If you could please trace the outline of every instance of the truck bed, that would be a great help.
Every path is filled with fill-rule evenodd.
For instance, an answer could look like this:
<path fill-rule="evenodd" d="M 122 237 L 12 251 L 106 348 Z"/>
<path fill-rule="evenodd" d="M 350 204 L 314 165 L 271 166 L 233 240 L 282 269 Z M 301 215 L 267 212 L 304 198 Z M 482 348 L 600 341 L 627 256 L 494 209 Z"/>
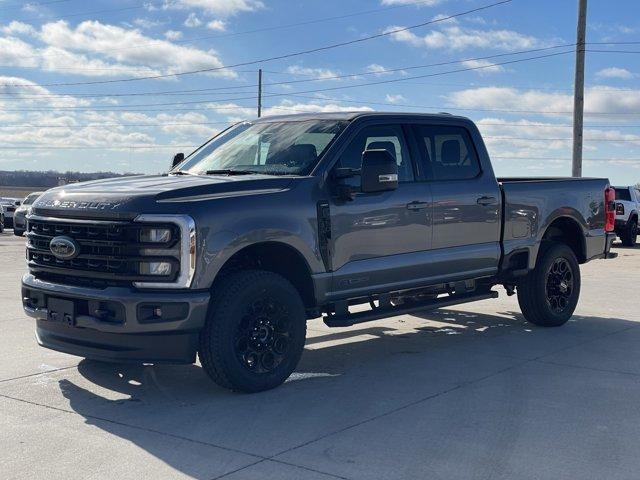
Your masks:
<path fill-rule="evenodd" d="M 503 177 L 498 179 L 502 191 L 503 201 L 503 252 L 506 259 L 520 252 L 527 252 L 528 267 L 533 269 L 542 237 L 551 225 L 560 225 L 564 228 L 573 228 L 575 232 L 574 238 L 585 243 L 576 246 L 584 253 L 578 256 L 581 263 L 601 255 L 605 250 L 606 237 L 604 232 L 605 220 L 604 192 L 609 185 L 607 178 L 543 177 Z"/>

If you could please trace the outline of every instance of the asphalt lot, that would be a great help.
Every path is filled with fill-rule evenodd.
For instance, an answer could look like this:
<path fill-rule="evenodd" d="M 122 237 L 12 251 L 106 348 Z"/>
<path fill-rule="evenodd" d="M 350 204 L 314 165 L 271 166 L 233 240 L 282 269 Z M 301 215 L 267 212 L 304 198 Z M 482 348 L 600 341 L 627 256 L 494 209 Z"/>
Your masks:
<path fill-rule="evenodd" d="M 501 294 L 501 298 L 423 314 L 390 318 L 347 329 L 327 329 L 318 319 L 310 322 L 308 345 L 297 373 L 281 388 L 255 395 L 233 394 L 210 383 L 199 366 L 133 366 L 100 364 L 37 347 L 33 333 L 33 322 L 21 312 L 19 279 L 24 271 L 24 241 L 6 232 L 0 236 L 0 301 L 0 479 L 215 479 L 450 479 L 631 479 L 640 477 L 640 244 L 634 249 L 616 247 L 620 258 L 584 265 L 582 298 L 574 319 L 561 329 L 537 329 L 522 320 L 515 298 Z"/>

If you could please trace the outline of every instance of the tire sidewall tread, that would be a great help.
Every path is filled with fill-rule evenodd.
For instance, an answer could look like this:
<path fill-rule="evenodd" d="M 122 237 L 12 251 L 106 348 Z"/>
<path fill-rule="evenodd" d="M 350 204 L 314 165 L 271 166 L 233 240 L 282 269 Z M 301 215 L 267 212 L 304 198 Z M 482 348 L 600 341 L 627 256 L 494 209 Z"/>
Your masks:
<path fill-rule="evenodd" d="M 294 370 L 302 354 L 306 333 L 306 319 L 304 305 L 295 287 L 283 277 L 273 272 L 254 270 L 244 270 L 224 277 L 212 296 L 205 326 L 201 332 L 198 353 L 202 366 L 213 381 L 225 388 L 248 393 L 271 389 L 283 383 Z M 238 315 L 249 300 L 269 290 L 285 304 L 291 318 L 293 333 L 290 348 L 294 351 L 273 372 L 257 375 L 245 369 L 237 358 L 233 349 L 233 340 L 237 323 Z"/>
<path fill-rule="evenodd" d="M 566 323 L 571 317 L 578 303 L 581 285 L 579 263 L 572 249 L 565 244 L 557 242 L 545 242 L 541 245 L 536 264 L 535 269 L 528 274 L 517 287 L 518 300 L 522 313 L 529 322 L 539 326 L 550 327 L 560 326 Z M 546 290 L 547 272 L 554 260 L 560 257 L 566 258 L 572 269 L 575 294 L 572 296 L 569 308 L 560 314 L 553 313 L 546 301 Z"/>

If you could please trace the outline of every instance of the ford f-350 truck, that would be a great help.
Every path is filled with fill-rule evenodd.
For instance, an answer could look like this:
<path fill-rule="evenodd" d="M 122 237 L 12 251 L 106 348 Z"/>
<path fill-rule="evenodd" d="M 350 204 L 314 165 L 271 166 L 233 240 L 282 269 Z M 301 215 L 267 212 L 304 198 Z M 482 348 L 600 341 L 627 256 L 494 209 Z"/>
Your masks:
<path fill-rule="evenodd" d="M 88 358 L 111 361 L 194 363 L 197 355 L 207 374 L 219 385 L 238 391 L 253 392 L 272 388 L 284 382 L 294 370 L 304 349 L 307 319 L 321 317 L 330 327 L 343 327 L 379 318 L 496 297 L 496 284 L 516 294 L 523 314 L 530 323 L 545 327 L 562 325 L 571 317 L 578 302 L 581 282 L 579 265 L 596 258 L 609 258 L 615 219 L 615 194 L 606 178 L 496 179 L 481 135 L 471 120 L 446 114 L 332 113 L 264 118 L 231 126 L 185 157 L 178 153 L 168 174 L 103 180 L 53 188 L 37 199 L 27 218 L 27 273 L 21 282 L 24 311 L 36 320 L 37 340 L 42 346 Z"/>

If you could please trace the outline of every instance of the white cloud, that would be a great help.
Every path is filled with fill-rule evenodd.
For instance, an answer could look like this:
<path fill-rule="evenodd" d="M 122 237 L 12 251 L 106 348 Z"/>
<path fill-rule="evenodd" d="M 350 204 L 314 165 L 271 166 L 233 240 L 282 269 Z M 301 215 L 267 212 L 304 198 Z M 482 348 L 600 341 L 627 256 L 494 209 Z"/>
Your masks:
<path fill-rule="evenodd" d="M 481 75 L 485 74 L 505 72 L 503 67 L 486 60 L 467 60 L 461 63 L 464 67 L 478 69 L 474 71 Z"/>
<path fill-rule="evenodd" d="M 198 27 L 202 25 L 202 21 L 199 19 L 195 13 L 190 13 L 186 20 L 185 19 L 184 25 L 190 28 L 194 28 Z"/>
<path fill-rule="evenodd" d="M 432 30 L 423 36 L 419 36 L 410 31 L 405 30 L 391 34 L 393 40 L 417 47 L 429 49 L 462 50 L 470 48 L 483 48 L 497 50 L 510 51 L 534 48 L 542 44 L 534 37 L 510 30 L 488 30 L 470 29 L 456 25 L 451 25 L 438 30 Z M 393 26 L 386 28 L 385 32 L 393 31 L 404 27 Z"/>
<path fill-rule="evenodd" d="M 206 25 L 208 29 L 219 31 L 225 31 L 226 29 L 226 22 L 225 22 L 221 20 L 215 20 L 208 22 L 207 25 Z"/>
<path fill-rule="evenodd" d="M 474 109 L 493 109 L 522 111 L 527 110 L 542 112 L 548 112 L 547 115 L 554 115 L 569 116 L 573 109 L 573 96 L 569 94 L 557 93 L 535 90 L 521 90 L 513 88 L 499 87 L 480 87 L 454 92 L 446 98 L 456 107 Z M 603 86 L 586 88 L 585 95 L 585 116 L 596 116 L 601 113 L 612 114 L 631 114 L 640 111 L 640 90 L 629 90 L 623 92 Z"/>
<path fill-rule="evenodd" d="M 406 101 L 406 99 L 403 95 L 399 94 L 386 94 L 385 98 L 387 102 L 396 104 L 401 102 Z"/>
<path fill-rule="evenodd" d="M 145 18 L 137 18 L 133 20 L 133 24 L 141 28 L 146 29 L 154 28 L 163 24 L 163 22 L 152 20 Z"/>
<path fill-rule="evenodd" d="M 39 66 L 39 61 L 33 57 L 37 56 L 37 51 L 29 44 L 20 39 L 9 37 L 0 38 L 0 61 L 1 65 L 32 68 Z"/>
<path fill-rule="evenodd" d="M 373 111 L 373 109 L 367 106 L 344 106 L 337 103 L 328 103 L 324 104 L 316 103 L 300 103 L 284 99 L 279 105 L 268 107 L 263 110 L 263 116 L 284 115 L 299 113 L 338 112 L 361 111 Z M 218 103 L 207 104 L 209 109 L 226 116 L 229 121 L 232 122 L 250 119 L 256 117 L 256 109 L 251 107 L 244 107 L 231 102 L 227 103 Z M 319 98 L 318 101 L 323 100 Z"/>
<path fill-rule="evenodd" d="M 152 70 L 164 73 L 175 73 L 183 71 L 211 68 L 220 68 L 224 66 L 214 50 L 205 51 L 191 46 L 176 45 L 166 40 L 153 39 L 142 34 L 138 31 L 101 23 L 97 21 L 84 21 L 72 29 L 64 20 L 45 24 L 41 28 L 40 39 L 51 47 L 68 52 L 72 51 L 89 55 L 96 55 L 119 63 L 114 67 L 121 69 L 134 67 L 138 71 Z M 238 75 L 231 71 L 222 69 L 210 72 L 214 76 L 234 78 Z M 39 51 L 43 63 L 51 61 L 46 55 L 46 51 Z M 98 75 L 94 72 L 86 71 L 86 75 Z M 111 74 L 107 70 L 105 75 Z"/>
<path fill-rule="evenodd" d="M 12 21 L 7 25 L 0 28 L 0 32 L 9 35 L 32 35 L 35 33 L 35 29 L 30 25 L 22 22 L 16 21 Z"/>
<path fill-rule="evenodd" d="M 375 64 L 371 64 L 366 67 L 366 71 L 372 73 L 377 76 L 390 75 L 394 72 L 388 72 L 386 68 L 381 65 L 377 64 L 373 63 Z"/>
<path fill-rule="evenodd" d="M 187 9 L 196 8 L 209 13 L 222 16 L 231 16 L 243 12 L 249 12 L 264 8 L 263 2 L 258 0 L 176 0 L 171 2 L 165 2 L 164 8 Z"/>
<path fill-rule="evenodd" d="M 329 69 L 317 68 L 311 68 L 295 65 L 287 68 L 286 72 L 296 75 L 315 77 L 316 79 L 323 80 L 338 80 L 333 77 L 339 76 L 339 72 L 334 71 Z"/>
<path fill-rule="evenodd" d="M 177 40 L 181 39 L 183 35 L 181 31 L 171 30 L 169 30 L 164 33 L 165 38 L 169 40 Z"/>
<path fill-rule="evenodd" d="M 596 73 L 596 76 L 603 78 L 629 79 L 634 78 L 635 75 L 627 69 L 616 67 L 610 67 L 601 70 Z"/>
<path fill-rule="evenodd" d="M 499 168 L 499 164 L 508 162 L 508 166 L 513 170 L 513 162 L 518 162 L 518 168 L 543 171 L 550 168 L 566 168 L 570 162 L 572 143 L 572 130 L 568 123 L 558 124 L 526 120 L 506 120 L 499 118 L 484 118 L 476 122 L 482 134 L 490 153 L 494 158 L 494 162 Z M 612 164 L 616 162 L 616 155 L 609 149 L 616 148 L 620 150 L 623 159 L 631 145 L 640 146 L 640 135 L 624 133 L 614 128 L 610 129 L 588 128 L 584 130 L 585 151 L 594 152 L 605 147 L 612 160 L 603 160 L 599 162 Z M 531 158 L 548 157 L 553 160 L 538 160 L 532 163 Z"/>

